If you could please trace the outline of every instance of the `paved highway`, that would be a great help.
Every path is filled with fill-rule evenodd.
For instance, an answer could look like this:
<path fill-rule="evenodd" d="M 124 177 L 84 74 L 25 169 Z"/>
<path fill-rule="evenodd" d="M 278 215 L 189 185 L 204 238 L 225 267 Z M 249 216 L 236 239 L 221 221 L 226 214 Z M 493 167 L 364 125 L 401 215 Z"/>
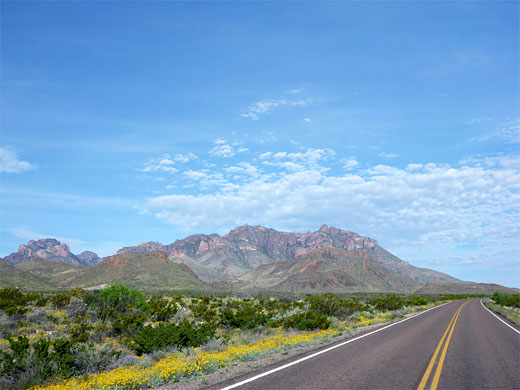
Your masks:
<path fill-rule="evenodd" d="M 292 361 L 286 361 L 220 384 L 217 388 L 229 390 L 234 387 L 243 390 L 346 389 L 520 389 L 520 333 L 502 322 L 485 309 L 477 298 L 449 303 L 412 318 L 318 355 L 281 369 Z M 301 360 L 302 356 L 292 359 L 293 361 Z"/>

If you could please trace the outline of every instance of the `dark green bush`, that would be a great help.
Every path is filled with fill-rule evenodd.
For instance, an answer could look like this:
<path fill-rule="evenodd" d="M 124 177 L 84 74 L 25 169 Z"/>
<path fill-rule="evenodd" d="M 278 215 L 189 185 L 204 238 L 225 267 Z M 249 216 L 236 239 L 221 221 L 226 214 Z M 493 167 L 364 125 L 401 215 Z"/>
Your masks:
<path fill-rule="evenodd" d="M 197 347 L 214 337 L 216 328 L 214 324 L 204 324 L 197 326 L 188 321 L 184 320 L 177 325 L 171 324 L 160 324 L 156 327 L 146 326 L 141 329 L 133 338 L 133 343 L 129 344 L 129 348 L 133 350 L 139 355 L 162 349 L 169 346 L 186 347 Z"/>
<path fill-rule="evenodd" d="M 167 321 L 174 317 L 178 310 L 177 304 L 166 299 L 162 299 L 158 297 L 154 296 L 149 301 L 150 311 L 150 315 L 154 316 L 157 321 Z"/>
<path fill-rule="evenodd" d="M 223 326 L 236 328 L 251 329 L 266 324 L 270 318 L 270 316 L 262 312 L 262 307 L 254 306 L 248 303 L 246 303 L 235 312 L 230 307 L 226 307 L 220 314 L 220 322 Z"/>
<path fill-rule="evenodd" d="M 375 309 L 383 312 L 388 311 L 398 310 L 404 307 L 404 302 L 403 298 L 394 294 L 382 296 L 372 298 L 368 301 Z"/>
<path fill-rule="evenodd" d="M 113 330 L 116 335 L 123 335 L 130 336 L 134 335 L 141 329 L 148 318 L 148 315 L 144 313 L 132 313 L 130 314 L 120 314 L 112 320 L 112 324 Z"/>
<path fill-rule="evenodd" d="M 498 304 L 503 306 L 512 307 L 520 307 L 520 294 L 511 294 L 503 293 L 496 291 L 492 296 L 493 301 Z"/>
<path fill-rule="evenodd" d="M 328 329 L 330 326 L 332 321 L 325 314 L 313 311 L 305 311 L 307 312 L 297 313 L 284 319 L 282 324 L 286 328 L 292 328 L 300 330 L 309 330 L 322 329 L 320 330 Z"/>
<path fill-rule="evenodd" d="M 110 308 L 113 309 L 107 312 L 112 313 L 125 313 L 133 311 L 137 311 L 148 312 L 150 307 L 146 300 L 145 296 L 137 290 L 131 290 L 124 286 L 119 284 L 115 284 L 100 291 L 98 297 L 98 301 L 97 303 L 101 309 L 106 309 Z"/>
<path fill-rule="evenodd" d="M 367 310 L 366 306 L 362 304 L 356 299 L 343 299 L 332 293 L 327 293 L 320 295 L 314 295 L 306 297 L 306 301 L 307 301 L 311 310 L 329 316 L 344 318 L 356 311 L 362 311 Z"/>

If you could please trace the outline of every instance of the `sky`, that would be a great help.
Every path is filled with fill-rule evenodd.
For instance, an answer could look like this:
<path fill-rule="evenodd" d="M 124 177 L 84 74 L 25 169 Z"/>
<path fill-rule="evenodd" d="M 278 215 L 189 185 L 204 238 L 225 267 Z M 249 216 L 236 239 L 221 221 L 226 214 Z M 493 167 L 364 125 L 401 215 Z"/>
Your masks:
<path fill-rule="evenodd" d="M 413 265 L 435 269 L 462 279 L 520 287 L 520 212 L 519 3 L 502 1 L 412 2 L 27 2 L 1 1 L 0 257 L 16 251 L 20 243 L 49 236 L 69 244 L 74 254 L 88 249 L 106 257 L 122 247 L 153 240 L 167 244 L 195 233 L 224 233 L 241 224 L 260 225 L 286 231 L 316 231 L 323 223 L 373 238 L 383 247 Z"/>

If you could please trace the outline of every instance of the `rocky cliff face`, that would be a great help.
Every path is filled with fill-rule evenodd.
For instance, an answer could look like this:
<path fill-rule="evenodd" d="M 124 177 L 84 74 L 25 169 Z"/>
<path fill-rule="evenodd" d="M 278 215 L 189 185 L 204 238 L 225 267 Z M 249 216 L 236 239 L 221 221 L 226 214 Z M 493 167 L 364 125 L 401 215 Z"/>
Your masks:
<path fill-rule="evenodd" d="M 73 265 L 92 265 L 97 264 L 99 258 L 95 253 L 88 251 L 83 252 L 81 255 L 77 256 L 70 252 L 70 247 L 66 244 L 61 244 L 57 239 L 46 238 L 48 239 L 31 240 L 26 244 L 20 244 L 17 252 L 11 254 L 5 257 L 3 260 L 13 265 L 36 258 L 40 258 L 47 261 L 58 261 Z"/>
<path fill-rule="evenodd" d="M 97 264 L 100 260 L 99 256 L 95 253 L 91 251 L 85 251 L 76 256 L 82 264 L 83 265 L 88 266 L 92 266 Z"/>
<path fill-rule="evenodd" d="M 298 233 L 282 232 L 260 226 L 243 225 L 236 228 L 223 236 L 217 234 L 207 235 L 194 235 L 178 241 L 164 247 L 164 251 L 170 257 L 179 257 L 188 256 L 193 258 L 202 256 L 209 252 L 224 250 L 261 251 L 273 259 L 291 259 L 315 248 L 328 247 L 346 250 L 369 250 L 377 247 L 377 241 L 369 238 L 363 237 L 351 232 L 345 231 L 324 225 L 317 232 Z"/>
<path fill-rule="evenodd" d="M 135 247 L 124 248 L 117 253 L 145 253 L 159 250 L 165 252 L 169 258 L 177 262 L 186 264 L 202 279 L 206 281 L 216 281 L 228 277 L 238 277 L 247 273 L 260 266 L 281 260 L 292 261 L 299 257 L 311 252 L 317 248 L 332 248 L 348 251 L 355 251 L 367 253 L 384 268 L 405 277 L 412 278 L 416 286 L 434 282 L 452 283 L 460 281 L 445 274 L 431 270 L 415 267 L 391 254 L 379 246 L 376 240 L 347 231 L 324 225 L 317 231 L 302 233 L 282 232 L 260 226 L 243 225 L 236 228 L 224 235 L 214 234 L 208 235 L 196 234 L 168 245 L 151 242 L 141 244 Z"/>
<path fill-rule="evenodd" d="M 116 253 L 120 255 L 133 253 L 138 254 L 156 252 L 160 251 L 165 252 L 165 245 L 158 242 L 154 242 L 150 241 L 151 242 L 144 242 L 136 246 L 126 247 L 119 249 Z"/>

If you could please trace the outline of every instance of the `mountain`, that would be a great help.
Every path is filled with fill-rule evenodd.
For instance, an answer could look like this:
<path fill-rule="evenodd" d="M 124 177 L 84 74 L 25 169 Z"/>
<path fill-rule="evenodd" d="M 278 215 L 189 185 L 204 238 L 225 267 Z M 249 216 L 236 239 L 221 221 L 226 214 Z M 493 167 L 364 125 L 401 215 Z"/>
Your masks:
<path fill-rule="evenodd" d="M 47 291 L 56 290 L 56 287 L 52 285 L 32 274 L 19 269 L 3 260 L 0 260 L 0 288 L 11 287 L 15 287 L 26 290 L 30 290 Z"/>
<path fill-rule="evenodd" d="M 511 294 L 520 294 L 520 289 L 514 288 L 510 288 L 495 284 L 481 283 L 466 283 L 462 284 L 450 283 L 449 284 L 443 283 L 430 283 L 415 291 L 419 294 L 492 294 L 496 291 Z"/>
<path fill-rule="evenodd" d="M 205 235 L 201 234 L 193 235 L 168 245 L 164 245 L 154 242 L 143 243 L 137 246 L 123 248 L 117 253 L 144 253 L 154 250 L 164 251 L 168 257 L 176 262 L 188 265 L 201 279 L 209 282 L 221 280 L 225 278 L 237 278 L 260 266 L 281 260 L 293 261 L 299 256 L 317 248 L 334 248 L 349 251 L 359 251 L 367 254 L 380 263 L 382 267 L 402 276 L 415 280 L 417 288 L 428 283 L 461 283 L 463 282 L 443 273 L 423 268 L 416 267 L 398 258 L 379 246 L 376 240 L 361 236 L 355 233 L 323 225 L 318 231 L 302 233 L 282 232 L 260 226 L 242 225 L 222 236 L 218 234 Z"/>
<path fill-rule="evenodd" d="M 18 251 L 6 256 L 3 260 L 13 265 L 28 261 L 34 258 L 40 258 L 46 261 L 62 262 L 73 265 L 91 266 L 97 264 L 100 258 L 94 252 L 86 251 L 77 256 L 71 253 L 70 248 L 67 244 L 61 244 L 57 239 L 47 238 L 47 239 L 33 240 L 28 241 L 27 245 L 21 244 L 19 246 Z"/>
<path fill-rule="evenodd" d="M 85 268 L 68 282 L 68 287 L 101 288 L 111 284 L 118 283 L 123 284 L 129 287 L 149 291 L 177 290 L 182 289 L 207 290 L 211 287 L 199 279 L 195 273 L 185 265 L 172 262 L 163 252 L 154 252 L 150 253 L 115 255 L 107 258 L 95 266 Z"/>
<path fill-rule="evenodd" d="M 366 252 L 345 250 L 333 248 L 317 248 L 298 255 L 291 261 L 286 260 L 274 262 L 257 267 L 252 271 L 237 278 L 243 289 L 265 289 L 290 292 L 389 292 L 413 292 L 418 286 L 417 282 L 409 277 L 397 274 L 385 268 Z"/>

